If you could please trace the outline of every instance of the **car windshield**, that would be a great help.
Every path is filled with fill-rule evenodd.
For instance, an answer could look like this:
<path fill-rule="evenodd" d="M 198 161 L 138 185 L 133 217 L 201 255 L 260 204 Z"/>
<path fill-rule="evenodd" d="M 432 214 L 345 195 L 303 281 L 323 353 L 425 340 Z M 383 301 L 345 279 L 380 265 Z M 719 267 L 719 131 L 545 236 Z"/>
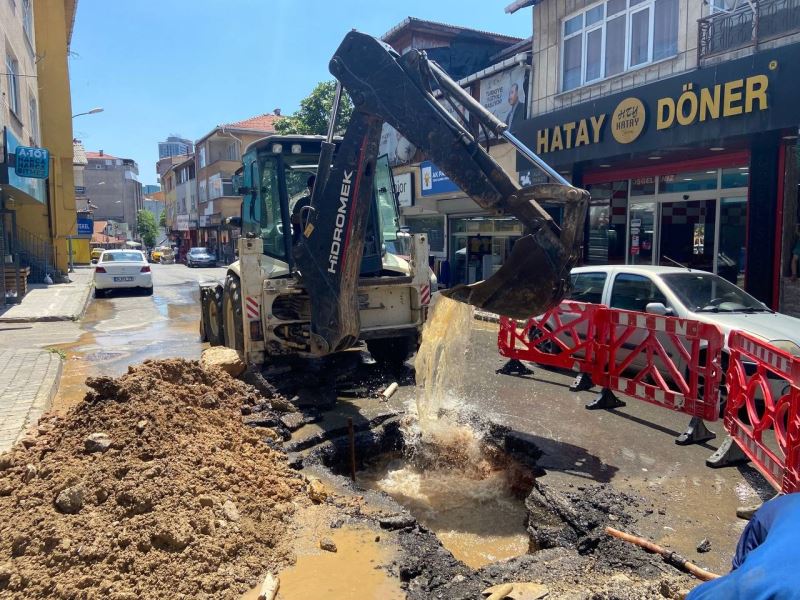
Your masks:
<path fill-rule="evenodd" d="M 208 254 L 208 250 L 205 248 L 193 248 L 190 250 L 190 254 L 197 255 L 199 255 Z"/>
<path fill-rule="evenodd" d="M 141 252 L 132 252 L 123 252 L 107 253 L 103 254 L 101 262 L 141 262 L 144 260 Z"/>
<path fill-rule="evenodd" d="M 686 272 L 661 275 L 663 280 L 689 310 L 693 312 L 772 312 L 760 302 L 730 282 L 716 275 L 698 272 Z"/>

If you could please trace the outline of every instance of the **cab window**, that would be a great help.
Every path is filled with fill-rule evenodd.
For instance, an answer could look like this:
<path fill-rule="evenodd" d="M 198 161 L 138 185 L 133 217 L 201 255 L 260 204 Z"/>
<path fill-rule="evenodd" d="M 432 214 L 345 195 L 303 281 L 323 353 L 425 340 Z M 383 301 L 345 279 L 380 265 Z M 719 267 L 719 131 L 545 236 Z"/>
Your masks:
<path fill-rule="evenodd" d="M 636 274 L 622 274 L 616 275 L 613 285 L 610 304 L 611 308 L 615 308 L 633 311 L 644 312 L 647 304 L 658 301 L 668 307 L 667 300 L 650 278 Z"/>
<path fill-rule="evenodd" d="M 596 304 L 602 304 L 603 292 L 607 276 L 605 273 L 579 273 L 571 275 L 572 290 L 568 297 L 570 300 Z"/>
<path fill-rule="evenodd" d="M 280 199 L 278 183 L 278 167 L 275 160 L 270 158 L 264 161 L 261 167 L 261 177 L 259 193 L 261 198 L 260 209 L 257 213 L 260 223 L 260 231 L 265 254 L 281 259 L 285 259 L 285 248 L 283 236 L 283 225 L 281 215 Z"/>

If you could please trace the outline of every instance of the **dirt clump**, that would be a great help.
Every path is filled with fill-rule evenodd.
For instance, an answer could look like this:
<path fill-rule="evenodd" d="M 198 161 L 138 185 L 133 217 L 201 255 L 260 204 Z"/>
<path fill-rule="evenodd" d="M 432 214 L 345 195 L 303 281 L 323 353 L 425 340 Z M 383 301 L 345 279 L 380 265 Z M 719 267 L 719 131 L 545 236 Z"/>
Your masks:
<path fill-rule="evenodd" d="M 309 504 L 303 479 L 286 465 L 285 455 L 264 443 L 267 431 L 242 425 L 242 406 L 264 412 L 270 409 L 254 389 L 217 368 L 203 369 L 197 361 L 173 360 L 147 361 L 117 379 L 102 377 L 86 381 L 91 390 L 83 402 L 63 417 L 47 416 L 39 421 L 31 447 L 20 444 L 0 458 L 0 598 L 152 599 L 159 598 L 237 598 L 263 578 L 265 573 L 286 565 L 291 560 L 292 515 L 298 506 Z"/>

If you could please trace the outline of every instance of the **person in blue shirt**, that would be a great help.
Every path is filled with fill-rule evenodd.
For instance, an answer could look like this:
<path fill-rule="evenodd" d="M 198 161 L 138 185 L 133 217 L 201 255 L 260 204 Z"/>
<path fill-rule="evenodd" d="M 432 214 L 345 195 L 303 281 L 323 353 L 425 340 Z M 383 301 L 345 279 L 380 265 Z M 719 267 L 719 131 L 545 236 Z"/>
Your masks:
<path fill-rule="evenodd" d="M 754 515 L 741 535 L 732 564 L 732 571 L 721 578 L 701 584 L 689 593 L 687 600 L 714 600 L 718 599 L 733 600 L 777 600 L 800 599 L 800 555 L 796 548 L 800 540 L 800 492 L 774 498 L 765 503 Z"/>

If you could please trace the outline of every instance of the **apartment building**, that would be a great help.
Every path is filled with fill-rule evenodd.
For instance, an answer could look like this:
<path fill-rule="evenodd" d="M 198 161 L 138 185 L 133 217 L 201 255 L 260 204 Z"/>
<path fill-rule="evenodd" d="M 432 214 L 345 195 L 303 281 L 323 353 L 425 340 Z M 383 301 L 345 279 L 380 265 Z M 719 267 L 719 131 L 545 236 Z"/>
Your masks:
<path fill-rule="evenodd" d="M 517 129 L 517 136 L 574 183 L 590 189 L 592 197 L 585 237 L 584 260 L 590 264 L 681 264 L 712 271 L 740 285 L 771 306 L 790 309 L 799 294 L 790 278 L 791 250 L 797 240 L 797 145 L 800 110 L 796 93 L 800 72 L 800 0 L 519 0 L 506 9 L 511 12 L 533 5 L 532 66 L 529 94 L 529 117 Z M 520 156 L 516 161 L 523 184 L 542 179 Z"/>
<path fill-rule="evenodd" d="M 139 181 L 138 165 L 134 160 L 114 156 L 100 150 L 86 152 L 87 163 L 84 173 L 84 183 L 86 196 L 95 207 L 94 212 L 95 219 L 112 221 L 126 225 L 129 232 L 137 231 L 137 214 L 143 207 L 142 185 Z"/>
<path fill-rule="evenodd" d="M 240 229 L 226 225 L 225 220 L 229 217 L 239 217 L 242 198 L 233 188 L 232 177 L 241 166 L 242 155 L 249 144 L 275 131 L 274 126 L 280 115 L 264 114 L 244 120 L 217 126 L 195 143 L 195 170 L 198 208 L 197 213 L 199 233 L 197 243 L 209 247 L 221 261 L 232 262 Z"/>

